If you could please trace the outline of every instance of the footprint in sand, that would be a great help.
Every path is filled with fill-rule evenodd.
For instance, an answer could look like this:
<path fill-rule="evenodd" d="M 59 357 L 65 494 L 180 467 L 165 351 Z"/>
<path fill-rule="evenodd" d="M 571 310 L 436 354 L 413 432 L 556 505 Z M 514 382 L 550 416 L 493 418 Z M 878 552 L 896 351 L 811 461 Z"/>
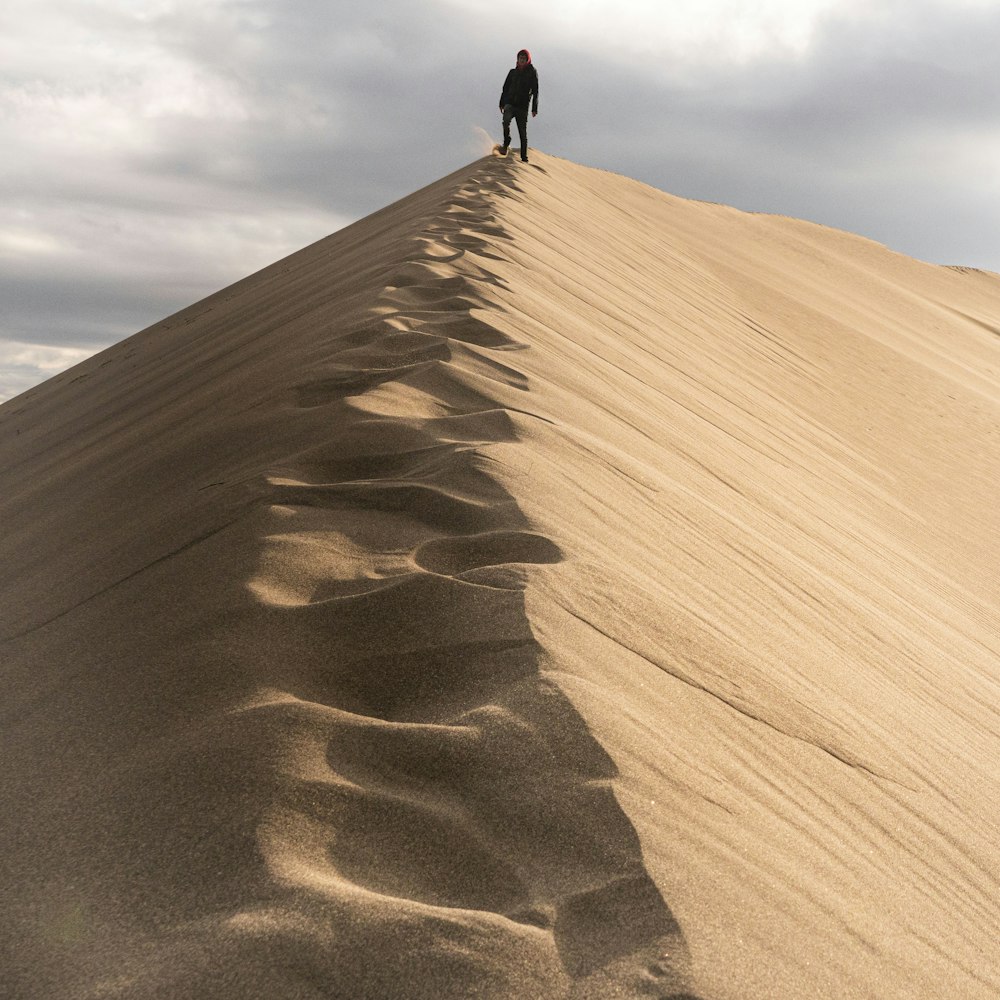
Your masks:
<path fill-rule="evenodd" d="M 495 531 L 481 534 L 461 537 L 444 537 L 431 540 L 418 547 L 413 555 L 414 562 L 423 569 L 442 575 L 456 576 L 470 570 L 512 563 L 558 563 L 564 558 L 559 547 L 544 535 L 520 531 Z"/>
<path fill-rule="evenodd" d="M 298 407 L 305 409 L 327 405 L 345 398 L 360 395 L 386 382 L 398 380 L 436 362 L 430 360 L 416 363 L 401 365 L 389 368 L 368 369 L 360 371 L 353 367 L 340 370 L 331 365 L 326 376 L 297 386 L 295 390 Z"/>

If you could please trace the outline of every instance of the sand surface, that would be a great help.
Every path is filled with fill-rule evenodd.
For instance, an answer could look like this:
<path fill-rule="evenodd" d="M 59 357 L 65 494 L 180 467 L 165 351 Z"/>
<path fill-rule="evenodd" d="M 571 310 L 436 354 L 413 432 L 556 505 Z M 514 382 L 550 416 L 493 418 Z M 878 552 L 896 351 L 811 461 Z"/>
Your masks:
<path fill-rule="evenodd" d="M 531 164 L 489 156 L 144 331 L 0 407 L 0 995 L 21 1000 L 168 1000 L 697 997 L 701 1000 L 997 998 L 1000 984 L 1000 276 L 916 262 L 863 239 L 808 223 L 679 199 L 627 179 L 535 153 Z"/>

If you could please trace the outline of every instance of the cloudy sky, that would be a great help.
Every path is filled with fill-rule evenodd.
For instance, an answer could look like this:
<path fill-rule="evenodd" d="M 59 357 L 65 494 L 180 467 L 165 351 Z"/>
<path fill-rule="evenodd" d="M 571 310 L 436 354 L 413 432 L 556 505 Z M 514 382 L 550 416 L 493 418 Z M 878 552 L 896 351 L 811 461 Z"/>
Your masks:
<path fill-rule="evenodd" d="M 927 261 L 1000 269 L 1000 0 L 504 0 L 98 0 L 3 0 L 0 20 L 0 400 L 10 397 L 84 357 L 464 165 L 484 152 L 482 130 L 498 136 L 500 84 L 519 47 L 531 48 L 540 76 L 540 115 L 529 123 L 531 142 L 547 152 L 632 176 L 679 195 L 800 217 L 857 232 Z"/>

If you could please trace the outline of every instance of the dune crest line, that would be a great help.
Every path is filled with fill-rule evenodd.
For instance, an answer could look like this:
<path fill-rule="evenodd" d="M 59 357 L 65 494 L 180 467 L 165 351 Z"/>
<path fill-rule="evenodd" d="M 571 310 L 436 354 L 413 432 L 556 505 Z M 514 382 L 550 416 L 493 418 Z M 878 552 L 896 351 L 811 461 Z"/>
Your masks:
<path fill-rule="evenodd" d="M 426 995 L 463 996 L 476 982 L 492 996 L 597 996 L 609 988 L 679 990 L 687 986 L 686 950 L 680 929 L 644 867 L 639 842 L 611 790 L 616 769 L 562 693 L 539 673 L 540 650 L 525 609 L 526 566 L 559 562 L 564 557 L 556 541 L 534 530 L 511 495 L 490 472 L 490 447 L 518 443 L 516 425 L 500 397 L 530 393 L 528 380 L 509 359 L 528 347 L 494 326 L 489 289 L 503 283 L 487 266 L 510 238 L 492 211 L 492 200 L 516 191 L 515 181 L 497 163 L 487 162 L 423 228 L 361 329 L 334 342 L 345 345 L 295 395 L 298 406 L 330 408 L 331 437 L 273 471 L 264 567 L 250 586 L 281 623 L 272 631 L 310 634 L 316 655 L 290 666 L 278 683 L 281 696 L 246 710 L 279 718 L 294 737 L 283 764 L 293 781 L 262 827 L 261 852 L 296 906 L 335 907 L 355 929 L 368 927 L 370 949 L 390 927 L 425 916 L 441 924 L 448 949 L 486 931 L 509 943 L 515 969 L 474 962 Z M 400 400 L 417 391 L 424 417 L 399 416 Z M 320 570 L 306 587 L 300 578 L 304 551 Z M 360 969 L 352 974 L 369 991 L 390 987 Z"/>

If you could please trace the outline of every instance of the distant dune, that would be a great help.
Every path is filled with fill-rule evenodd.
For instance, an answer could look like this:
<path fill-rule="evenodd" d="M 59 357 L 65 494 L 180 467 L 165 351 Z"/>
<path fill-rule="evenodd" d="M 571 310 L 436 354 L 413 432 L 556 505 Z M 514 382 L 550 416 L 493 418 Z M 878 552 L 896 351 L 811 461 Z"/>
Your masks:
<path fill-rule="evenodd" d="M 623 178 L 534 152 L 531 164 L 489 156 L 161 322 L 0 407 L 0 878 L 0 994 L 19 1000 L 427 1000 L 929 998 L 997 999 L 1000 984 L 1000 275 L 918 263 L 864 239 L 807 223 L 679 199 Z"/>

